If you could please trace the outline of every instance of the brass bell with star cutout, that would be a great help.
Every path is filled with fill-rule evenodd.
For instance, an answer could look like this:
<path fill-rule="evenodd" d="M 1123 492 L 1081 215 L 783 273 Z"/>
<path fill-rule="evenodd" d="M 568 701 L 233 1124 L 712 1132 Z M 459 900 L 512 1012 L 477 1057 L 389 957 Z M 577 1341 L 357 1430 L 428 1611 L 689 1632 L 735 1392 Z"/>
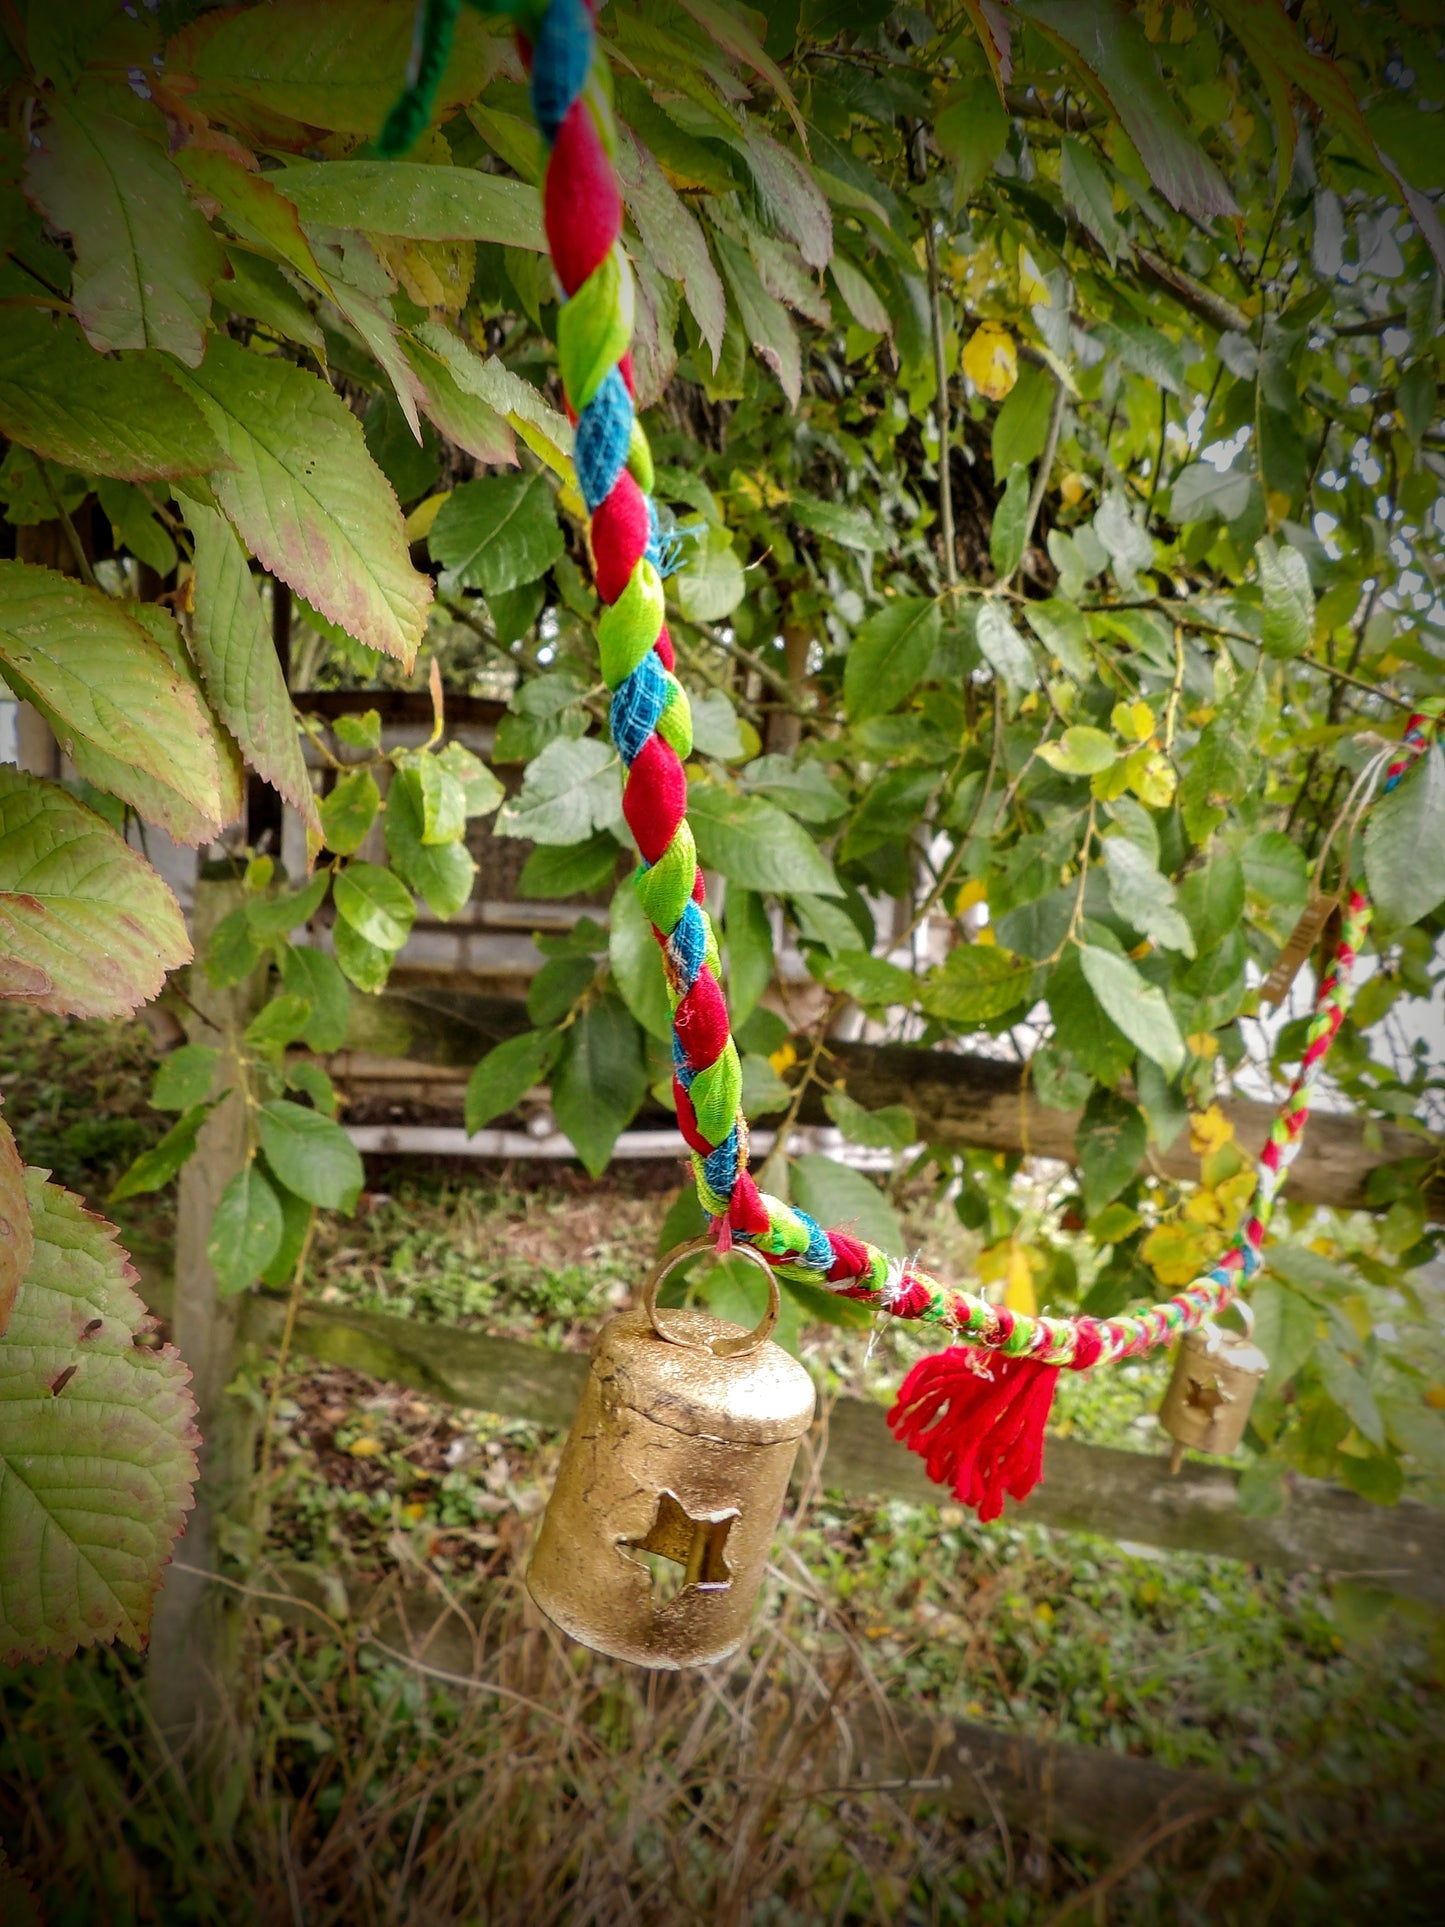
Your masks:
<path fill-rule="evenodd" d="M 1160 1426 L 1176 1441 L 1170 1469 L 1177 1472 L 1185 1447 L 1225 1457 L 1242 1441 L 1256 1391 L 1269 1370 L 1269 1361 L 1253 1341 L 1254 1316 L 1251 1307 L 1241 1300 L 1234 1307 L 1246 1328 L 1241 1334 L 1207 1321 L 1183 1337 L 1176 1353 L 1173 1374 L 1159 1411 Z"/>
<path fill-rule="evenodd" d="M 743 1643 L 801 1438 L 813 1420 L 814 1388 L 808 1372 L 769 1337 L 779 1311 L 778 1281 L 762 1255 L 746 1245 L 733 1248 L 766 1270 L 770 1297 L 762 1323 L 751 1333 L 697 1310 L 659 1310 L 656 1291 L 677 1263 L 713 1245 L 706 1237 L 676 1249 L 655 1268 L 644 1290 L 642 1309 L 613 1317 L 597 1335 L 585 1384 L 527 1573 L 527 1589 L 541 1610 L 568 1635 L 596 1651 L 643 1666 L 671 1670 L 707 1664 L 730 1655 Z"/>

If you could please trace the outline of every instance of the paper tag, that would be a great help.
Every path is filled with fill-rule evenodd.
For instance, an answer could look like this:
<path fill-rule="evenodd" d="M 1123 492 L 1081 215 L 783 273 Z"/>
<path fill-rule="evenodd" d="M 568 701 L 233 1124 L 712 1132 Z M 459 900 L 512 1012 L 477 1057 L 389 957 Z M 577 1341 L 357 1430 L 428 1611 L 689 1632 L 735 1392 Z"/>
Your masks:
<path fill-rule="evenodd" d="M 1260 991 L 1262 1001 L 1276 1007 L 1284 1001 L 1297 975 L 1333 916 L 1339 912 L 1339 897 L 1313 892 L 1291 935 Z"/>

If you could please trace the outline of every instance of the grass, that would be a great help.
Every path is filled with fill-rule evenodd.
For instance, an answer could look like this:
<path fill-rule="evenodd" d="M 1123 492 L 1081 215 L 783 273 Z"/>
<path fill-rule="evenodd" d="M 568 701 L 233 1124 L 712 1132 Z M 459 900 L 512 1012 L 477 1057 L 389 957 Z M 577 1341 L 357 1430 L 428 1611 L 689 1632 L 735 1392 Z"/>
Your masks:
<path fill-rule="evenodd" d="M 557 1437 L 517 1421 L 457 1410 L 335 1368 L 288 1369 L 280 1386 L 271 1491 L 257 1496 L 258 1553 L 234 1571 L 241 1640 L 230 1722 L 208 1761 L 171 1762 L 147 1720 L 142 1661 L 115 1651 L 17 1671 L 0 1686 L 0 1842 L 40 1889 L 46 1922 L 394 1924 L 469 1923 L 967 1923 L 1052 1927 L 1066 1920 L 1152 1923 L 1435 1919 L 1440 1909 L 1442 1650 L 1429 1622 L 1358 1594 L 1184 1554 L 1159 1555 L 1007 1521 L 983 1528 L 954 1507 L 866 1506 L 812 1491 L 784 1522 L 747 1654 L 706 1676 L 644 1676 L 557 1637 L 525 1599 L 520 1573 L 560 1449 Z M 354 1220 L 327 1223 L 307 1287 L 321 1298 L 580 1348 L 600 1318 L 632 1293 L 661 1216 L 660 1179 L 640 1172 L 610 1183 L 518 1171 L 459 1179 L 390 1175 Z M 1253 1798 L 1220 1818 L 1199 1795 L 1195 1824 L 1113 1856 L 940 1797 L 938 1737 L 968 1722 L 1247 1782 Z M 27 1155 L 48 1136 L 65 1183 L 106 1177 L 78 1123 L 70 1065 L 89 1064 L 123 1117 L 147 1076 L 134 1035 L 89 1043 L 70 1029 L 64 1063 L 41 1041 L 7 1078 Z M 1062 1421 L 1088 1438 L 1153 1445 L 1138 1419 L 1159 1389 L 1155 1366 L 1069 1381 Z M 913 1341 L 820 1327 L 805 1337 L 810 1366 L 852 1392 L 894 1382 Z M 949 1226 L 911 1199 L 909 1234 L 936 1246 Z M 260 1406 L 271 1367 L 255 1360 L 237 1388 Z"/>

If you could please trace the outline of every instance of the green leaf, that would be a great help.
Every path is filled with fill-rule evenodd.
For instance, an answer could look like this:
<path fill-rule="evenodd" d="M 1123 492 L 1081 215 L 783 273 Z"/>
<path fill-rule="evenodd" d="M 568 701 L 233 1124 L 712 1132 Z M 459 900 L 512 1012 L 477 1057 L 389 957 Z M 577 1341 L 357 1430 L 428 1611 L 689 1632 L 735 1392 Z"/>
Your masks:
<path fill-rule="evenodd" d="M 1045 648 L 1056 657 L 1069 676 L 1079 684 L 1087 683 L 1093 675 L 1088 629 L 1084 615 L 1075 604 L 1059 596 L 1045 600 L 1026 603 L 1024 612 L 1027 622 Z"/>
<path fill-rule="evenodd" d="M 1172 206 L 1204 222 L 1219 214 L 1231 215 L 1239 212 L 1227 185 L 1190 130 L 1187 122 L 1161 81 L 1157 60 L 1134 14 L 1106 0 L 1019 0 L 1018 12 L 1076 61 L 1087 84 L 1121 123 L 1147 169 L 1152 182 Z"/>
<path fill-rule="evenodd" d="M 160 357 L 146 353 L 115 362 L 93 351 L 70 319 L 52 320 L 34 309 L 0 308 L 0 430 L 48 460 L 91 474 L 140 481 L 202 473 L 224 462 L 224 454 L 195 405 L 168 377 Z"/>
<path fill-rule="evenodd" d="M 747 754 L 736 709 L 727 694 L 720 690 L 709 690 L 703 695 L 690 697 L 694 752 L 724 762 L 739 761 Z"/>
<path fill-rule="evenodd" d="M 988 77 L 977 75 L 950 89 L 933 125 L 936 143 L 954 166 L 953 203 L 957 209 L 984 183 L 1003 149 L 1009 133 L 1010 119 L 996 89 Z"/>
<path fill-rule="evenodd" d="M 464 483 L 454 489 L 438 513 L 428 537 L 429 551 L 438 563 L 455 573 L 464 585 L 492 595 L 512 590 L 536 580 L 565 552 L 551 492 L 541 473 L 495 475 Z"/>
<path fill-rule="evenodd" d="M 1365 866 L 1370 892 L 1380 916 L 1394 929 L 1420 922 L 1445 899 L 1445 753 L 1433 744 L 1422 754 L 1393 791 L 1379 798 L 1369 813 L 1364 832 Z"/>
<path fill-rule="evenodd" d="M 821 824 L 834 822 L 846 810 L 847 798 L 816 761 L 796 763 L 788 756 L 770 754 L 755 758 L 739 773 L 739 779 L 747 790 L 760 792 L 802 821 Z"/>
<path fill-rule="evenodd" d="M 550 899 L 591 896 L 609 888 L 616 875 L 618 844 L 609 831 L 599 831 L 583 843 L 561 846 L 538 846 L 529 853 L 518 879 L 517 892 L 520 899 Z"/>
<path fill-rule="evenodd" d="M 312 946 L 287 946 L 281 957 L 280 965 L 283 984 L 289 993 L 303 998 L 311 1005 L 311 1013 L 300 1036 L 310 1049 L 322 1054 L 341 1049 L 345 1043 L 350 1021 L 350 995 L 345 978 L 336 960 L 325 952 Z"/>
<path fill-rule="evenodd" d="M 558 1024 L 595 982 L 596 970 L 593 959 L 587 955 L 564 954 L 552 957 L 545 962 L 532 978 L 526 1002 L 528 1016 L 535 1027 L 544 1028 Z"/>
<path fill-rule="evenodd" d="M 349 982 L 362 991 L 373 994 L 379 992 L 387 982 L 394 953 L 370 942 L 344 919 L 339 918 L 333 928 L 333 940 L 337 964 Z"/>
<path fill-rule="evenodd" d="M 975 633 L 980 651 L 1014 696 L 1034 686 L 1037 674 L 1032 654 L 1000 603 L 992 598 L 985 598 L 978 606 Z"/>
<path fill-rule="evenodd" d="M 215 337 L 203 365 L 183 379 L 235 467 L 214 473 L 211 484 L 222 507 L 260 561 L 354 638 L 411 668 L 431 599 L 431 583 L 412 568 L 400 510 L 388 484 L 366 450 L 360 423 L 327 383 L 277 356 L 255 355 L 225 337 Z"/>
<path fill-rule="evenodd" d="M 990 554 L 996 574 L 1002 580 L 1011 577 L 1022 561 L 1025 538 L 1030 485 L 1028 471 L 1016 462 L 1010 469 L 1004 493 L 995 510 L 990 533 Z"/>
<path fill-rule="evenodd" d="M 1220 850 L 1204 865 L 1185 876 L 1178 890 L 1177 901 L 1192 930 L 1201 955 L 1217 948 L 1239 924 L 1245 908 L 1245 882 L 1239 859 L 1229 850 Z"/>
<path fill-rule="evenodd" d="M 1179 346 L 1151 325 L 1120 313 L 1113 320 L 1097 323 L 1093 337 L 1106 351 L 1164 393 L 1180 395 L 1186 386 L 1184 355 Z"/>
<path fill-rule="evenodd" d="M 546 253 L 539 195 L 534 186 L 470 168 L 400 160 L 330 160 L 289 164 L 280 178 L 280 186 L 307 224 L 400 236 L 412 241 L 481 241 Z"/>
<path fill-rule="evenodd" d="M 277 1098 L 263 1104 L 257 1118 L 262 1148 L 273 1171 L 286 1187 L 308 1203 L 349 1213 L 353 1210 L 365 1176 L 360 1157 L 345 1131 L 335 1122 L 290 1100 Z"/>
<path fill-rule="evenodd" d="M 246 554 L 231 527 L 219 512 L 187 497 L 182 506 L 193 540 L 194 565 L 191 643 L 211 702 L 244 753 L 247 762 L 302 814 L 310 831 L 317 825 L 316 804 L 285 679 Z"/>
<path fill-rule="evenodd" d="M 1020 371 L 1018 379 L 994 419 L 991 447 L 995 478 L 1006 479 L 1016 466 L 1027 467 L 1041 455 L 1046 444 L 1056 385 L 1046 370 L 1026 365 Z"/>
<path fill-rule="evenodd" d="M 1058 742 L 1043 742 L 1038 745 L 1037 755 L 1057 772 L 1074 775 L 1092 775 L 1111 768 L 1119 756 L 1119 744 L 1104 731 L 1087 725 L 1075 725 L 1066 729 Z"/>
<path fill-rule="evenodd" d="M 200 1044 L 185 1044 L 172 1051 L 162 1059 L 153 1082 L 150 1099 L 153 1108 L 166 1111 L 185 1111 L 204 1102 L 210 1093 L 221 1058 L 219 1048 Z"/>
<path fill-rule="evenodd" d="M 190 960 L 191 947 L 179 909 L 167 885 L 103 820 L 60 788 L 0 765 L 0 995 L 52 1013 L 91 1017 L 128 1015 L 159 993 L 167 972 Z"/>
<path fill-rule="evenodd" d="M 353 770 L 340 777 L 331 791 L 322 799 L 319 809 L 320 824 L 327 847 L 338 855 L 351 855 L 358 849 L 370 830 L 380 807 L 380 791 L 370 771 L 364 768 Z"/>
<path fill-rule="evenodd" d="M 1193 842 L 1203 844 L 1226 816 L 1226 805 L 1243 794 L 1249 771 L 1249 754 L 1239 739 L 1238 727 L 1231 717 L 1219 717 L 1206 727 L 1185 770 L 1179 792 L 1182 818 Z"/>
<path fill-rule="evenodd" d="M 0 1357 L 0 1558 L 0 1665 L 72 1654 L 80 1646 L 116 1639 L 139 1650 L 144 1644 L 162 1572 L 184 1523 L 196 1474 L 195 1408 L 186 1368 L 172 1345 L 153 1350 L 138 1343 L 149 1316 L 128 1280 L 135 1276 L 113 1228 L 33 1170 L 26 1177 L 35 1246 Z"/>
<path fill-rule="evenodd" d="M 334 878 L 334 896 L 339 917 L 368 942 L 385 951 L 393 952 L 403 947 L 417 914 L 411 895 L 397 876 L 376 864 L 352 862 Z"/>
<path fill-rule="evenodd" d="M 233 1296 L 249 1287 L 274 1260 L 283 1240 L 283 1216 L 279 1198 L 254 1160 L 233 1175 L 224 1188 L 214 1210 L 207 1242 L 207 1257 L 216 1276 L 221 1297 Z"/>
<path fill-rule="evenodd" d="M 315 1109 L 328 1117 L 335 1117 L 339 1107 L 334 1085 L 331 1078 L 320 1065 L 306 1059 L 296 1059 L 284 1065 L 285 1084 L 288 1089 L 298 1090 L 310 1098 Z"/>
<path fill-rule="evenodd" d="M 1129 1040 L 1107 1014 L 1083 974 L 1079 949 L 1071 944 L 1057 964 L 1047 984 L 1048 1001 L 1055 1026 L 1055 1042 L 1079 1070 L 1105 1084 L 1116 1084 L 1133 1065 L 1135 1051 Z"/>
<path fill-rule="evenodd" d="M 796 408 L 801 397 L 802 377 L 801 353 L 797 334 L 787 310 L 766 289 L 749 254 L 714 227 L 713 242 L 722 273 L 731 290 L 736 310 L 758 359 L 776 376 L 791 407 Z"/>
<path fill-rule="evenodd" d="M 826 1111 L 833 1122 L 851 1141 L 866 1147 L 902 1151 L 918 1141 L 920 1133 L 912 1112 L 906 1105 L 897 1104 L 870 1111 L 847 1096 L 846 1091 L 834 1090 L 824 1100 Z"/>
<path fill-rule="evenodd" d="M 1330 1340 L 1318 1339 L 1314 1351 L 1314 1360 L 1326 1392 L 1364 1438 L 1377 1447 L 1384 1448 L 1386 1441 L 1385 1423 L 1364 1373 L 1349 1362 Z"/>
<path fill-rule="evenodd" d="M 258 7 L 204 12 L 170 41 L 166 64 L 174 71 L 194 78 L 198 102 L 244 128 L 248 108 L 266 128 L 278 115 L 306 126 L 374 138 L 396 98 L 399 76 L 405 75 L 413 32 L 412 13 L 385 0 L 280 0 Z M 440 120 L 482 91 L 496 71 L 498 47 L 493 32 L 475 11 L 463 9 L 454 29 L 450 57 L 439 77 L 434 112 Z"/>
<path fill-rule="evenodd" d="M 828 986 L 854 998 L 865 1007 L 882 1008 L 894 1005 L 912 1006 L 919 997 L 922 985 L 910 972 L 860 949 L 830 957 L 822 966 L 822 979 Z"/>
<path fill-rule="evenodd" d="M 1085 1211 L 1091 1218 L 1124 1190 L 1135 1176 L 1146 1155 L 1148 1144 L 1147 1124 L 1142 1111 L 1111 1091 L 1097 1090 L 1090 1097 L 1077 1128 L 1075 1141 L 1080 1163 Z"/>
<path fill-rule="evenodd" d="M 810 1154 L 794 1159 L 789 1167 L 793 1200 L 826 1228 L 839 1228 L 897 1255 L 905 1249 L 904 1233 L 898 1215 L 868 1177 L 820 1154 Z"/>
<path fill-rule="evenodd" d="M 525 838 L 539 844 L 572 845 L 618 821 L 620 814 L 621 779 L 619 759 L 611 748 L 597 738 L 563 739 L 551 742 L 528 764 L 521 791 L 499 809 L 495 827 L 497 835 Z"/>
<path fill-rule="evenodd" d="M 773 975 L 774 963 L 772 928 L 766 908 L 759 894 L 735 883 L 727 889 L 724 911 L 727 957 L 727 993 L 733 1028 L 740 1028 L 756 1008 Z"/>
<path fill-rule="evenodd" d="M 743 569 L 727 528 L 713 526 L 708 529 L 702 541 L 693 545 L 683 572 L 675 579 L 679 606 L 685 618 L 695 622 L 719 622 L 725 620 L 743 602 L 747 585 Z"/>
<path fill-rule="evenodd" d="M 287 992 L 266 1003 L 245 1030 L 243 1040 L 248 1048 L 258 1053 L 283 1050 L 303 1034 L 312 1014 L 312 1008 L 308 999 L 297 993 Z"/>
<path fill-rule="evenodd" d="M 245 904 L 246 921 L 252 936 L 260 942 L 267 942 L 308 921 L 320 907 L 326 895 L 331 879 L 329 871 L 321 870 L 301 890 L 276 896 L 256 896 Z"/>
<path fill-rule="evenodd" d="M 433 759 L 436 765 L 453 778 L 461 787 L 465 818 L 488 815 L 501 803 L 505 793 L 502 783 L 480 758 L 458 741 L 452 740 L 436 753 Z"/>
<path fill-rule="evenodd" d="M 358 714 L 343 714 L 333 719 L 332 728 L 339 742 L 348 747 L 373 752 L 380 750 L 382 734 L 381 719 L 378 710 L 370 709 Z"/>
<path fill-rule="evenodd" d="M 1307 897 L 1309 866 L 1303 850 L 1283 831 L 1262 831 L 1249 838 L 1240 851 L 1240 861 L 1247 890 L 1273 908 L 1293 909 L 1302 906 Z"/>
<path fill-rule="evenodd" d="M 257 968 L 261 959 L 261 947 L 249 923 L 247 907 L 242 906 L 224 916 L 210 934 L 204 955 L 205 974 L 215 988 L 227 988 L 241 982 Z"/>
<path fill-rule="evenodd" d="M 192 685 L 148 632 L 115 599 L 53 571 L 16 561 L 0 561 L 0 666 L 15 692 L 39 708 L 81 773 L 168 830 L 180 842 L 210 841 L 225 823 L 220 750 L 208 716 Z"/>
<path fill-rule="evenodd" d="M 469 1078 L 466 1093 L 465 1125 L 468 1133 L 474 1133 L 514 1108 L 530 1089 L 545 1082 L 561 1041 L 556 1031 L 529 1031 L 498 1044 L 475 1066 Z"/>
<path fill-rule="evenodd" d="M 445 363 L 450 376 L 463 394 L 483 401 L 507 422 L 540 459 L 565 480 L 573 480 L 570 457 L 574 437 L 566 418 L 551 407 L 534 388 L 494 357 L 482 358 L 449 329 L 436 322 L 422 322 L 416 330 L 418 338 Z"/>
<path fill-rule="evenodd" d="M 1293 658 L 1308 649 L 1314 622 L 1314 601 L 1307 564 L 1299 551 L 1289 545 L 1276 546 L 1267 539 L 1261 539 L 1254 550 L 1264 602 L 1262 642 L 1265 653 L 1276 658 Z"/>
<path fill-rule="evenodd" d="M 1400 1451 L 1415 1459 L 1422 1470 L 1436 1478 L 1445 1475 L 1445 1416 L 1415 1399 L 1403 1396 L 1385 1397 L 1379 1401 L 1391 1443 Z"/>
<path fill-rule="evenodd" d="M 1270 1364 L 1262 1388 L 1268 1396 L 1276 1396 L 1291 1381 L 1313 1352 L 1318 1322 L 1317 1314 L 1307 1300 L 1286 1286 L 1271 1279 L 1264 1279 L 1254 1287 L 1250 1300 L 1255 1316 L 1255 1340 Z"/>
<path fill-rule="evenodd" d="M 634 889 L 625 883 L 613 895 L 610 914 L 609 956 L 613 977 L 629 1010 L 643 1029 L 664 1042 L 671 1039 L 671 1011 L 661 953 Z M 733 1022 L 740 1021 L 733 1011 Z"/>
<path fill-rule="evenodd" d="M 292 1285 L 314 1215 L 314 1208 L 285 1187 L 268 1168 L 268 1175 L 281 1207 L 282 1217 L 282 1235 L 280 1244 L 274 1257 L 261 1273 L 261 1282 L 275 1289 L 284 1289 Z"/>
<path fill-rule="evenodd" d="M 1186 1050 L 1174 1016 L 1161 990 L 1148 983 L 1131 961 L 1095 945 L 1080 945 L 1080 960 L 1084 976 L 1110 1019 L 1128 1039 L 1171 1077 L 1184 1065 Z"/>
<path fill-rule="evenodd" d="M 631 1119 L 648 1088 L 640 1034 L 633 1018 L 617 997 L 604 996 L 585 1008 L 564 1036 L 562 1053 L 551 1083 L 552 1108 L 559 1125 L 575 1147 L 589 1173 L 595 1177 L 605 1168 L 618 1135 Z"/>
<path fill-rule="evenodd" d="M 1199 461 L 1187 465 L 1174 478 L 1169 489 L 1170 516 L 1181 527 L 1190 523 L 1215 521 L 1232 522 L 1245 512 L 1254 483 L 1252 474 L 1242 466 L 1221 470 L 1210 463 Z"/>
<path fill-rule="evenodd" d="M 1110 899 L 1115 910 L 1127 925 L 1163 947 L 1193 958 L 1197 952 L 1189 923 L 1178 909 L 1175 887 L 1136 845 L 1123 835 L 1108 836 L 1103 846 L 1107 869 Z"/>
<path fill-rule="evenodd" d="M 77 96 L 47 95 L 45 120 L 26 166 L 27 191 L 54 227 L 70 235 L 77 255 L 70 300 L 91 347 L 103 351 L 155 348 L 168 350 L 189 367 L 199 366 L 206 351 L 211 286 L 225 269 L 225 256 L 204 218 L 193 205 L 165 150 L 165 125 L 156 110 L 127 99 L 124 118 L 96 104 L 106 97 L 98 90 Z"/>
<path fill-rule="evenodd" d="M 996 945 L 960 944 L 951 951 L 943 964 L 929 973 L 920 986 L 923 1006 L 930 1015 L 955 1024 L 978 1023 L 1005 1014 L 1030 995 L 1036 967 L 1032 961 L 1014 956 Z"/>
<path fill-rule="evenodd" d="M 689 307 L 716 365 L 726 322 L 726 294 L 712 261 L 701 227 L 673 189 L 661 167 L 630 129 L 619 129 L 617 156 L 618 173 L 624 201 L 636 224 L 648 258 L 665 277 L 681 284 Z"/>
<path fill-rule="evenodd" d="M 902 703 L 919 683 L 933 658 L 941 631 L 940 605 L 931 598 L 909 596 L 893 599 L 867 619 L 854 636 L 845 662 L 844 702 L 851 721 L 888 713 Z"/>
<path fill-rule="evenodd" d="M 1124 236 L 1114 210 L 1111 183 L 1094 151 L 1077 139 L 1066 135 L 1061 144 L 1061 185 L 1065 200 L 1083 225 L 1102 246 L 1111 265 L 1115 265 Z"/>
<path fill-rule="evenodd" d="M 753 890 L 785 894 L 838 895 L 842 892 L 831 868 L 812 839 L 791 816 L 756 797 L 736 795 L 719 786 L 700 779 L 689 785 L 688 814 L 702 865 L 720 871 L 731 882 Z"/>
<path fill-rule="evenodd" d="M 386 845 L 395 868 L 408 885 L 423 897 L 433 915 L 444 921 L 457 914 L 470 898 L 477 867 L 467 847 L 457 839 L 441 843 L 427 843 L 423 833 L 424 815 L 423 770 L 405 767 L 396 773 L 388 795 L 385 819 Z M 458 808 L 461 804 L 460 784 L 448 777 L 457 792 Z"/>
<path fill-rule="evenodd" d="M 97 481 L 95 491 L 99 505 L 110 524 L 117 549 L 123 549 L 161 576 L 169 575 L 177 566 L 178 551 L 172 538 L 151 509 L 141 488 L 135 484 L 104 478 Z"/>
<path fill-rule="evenodd" d="M 136 1158 L 109 1194 L 111 1203 L 159 1189 L 172 1179 L 194 1152 L 200 1130 L 220 1097 L 192 1104 L 158 1143 L 149 1147 Z"/>

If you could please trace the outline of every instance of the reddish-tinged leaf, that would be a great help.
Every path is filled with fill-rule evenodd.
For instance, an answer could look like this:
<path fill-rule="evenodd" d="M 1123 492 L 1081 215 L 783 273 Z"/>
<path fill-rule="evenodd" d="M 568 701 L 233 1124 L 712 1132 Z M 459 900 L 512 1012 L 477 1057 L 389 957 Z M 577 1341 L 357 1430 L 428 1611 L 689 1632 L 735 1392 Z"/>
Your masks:
<path fill-rule="evenodd" d="M 25 1187 L 25 1168 L 8 1125 L 0 1119 L 0 1338 L 4 1338 L 19 1287 L 31 1262 L 34 1239 Z"/>
<path fill-rule="evenodd" d="M 734 11 L 716 4 L 716 0 L 679 0 L 682 7 L 703 28 L 709 39 L 767 80 L 788 112 L 805 147 L 807 146 L 808 130 L 788 81 L 776 63 L 769 57 L 756 37 Z"/>
<path fill-rule="evenodd" d="M 963 0 L 963 5 L 983 49 L 1001 98 L 1013 72 L 1010 30 L 1006 12 L 998 0 Z"/>

